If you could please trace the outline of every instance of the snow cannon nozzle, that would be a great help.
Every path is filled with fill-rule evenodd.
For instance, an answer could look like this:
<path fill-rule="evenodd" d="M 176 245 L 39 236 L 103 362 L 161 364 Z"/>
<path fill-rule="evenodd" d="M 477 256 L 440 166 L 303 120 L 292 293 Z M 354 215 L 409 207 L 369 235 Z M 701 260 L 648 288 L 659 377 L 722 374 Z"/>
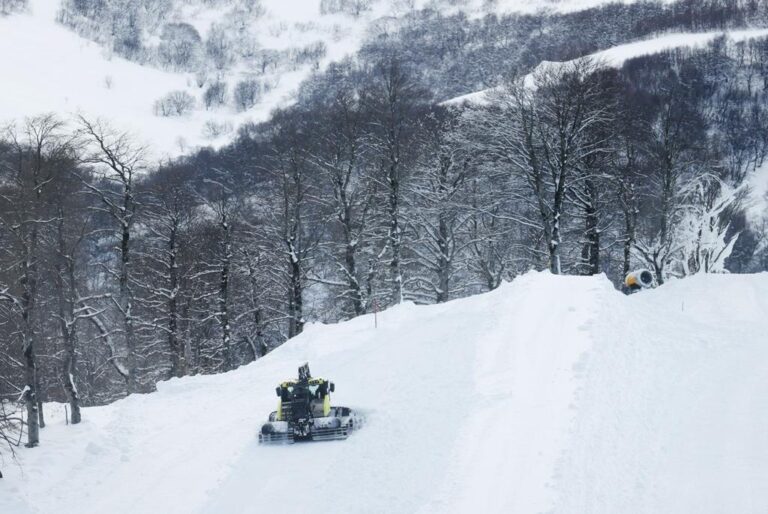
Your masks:
<path fill-rule="evenodd" d="M 629 292 L 632 293 L 644 289 L 653 287 L 654 283 L 653 275 L 648 269 L 640 269 L 629 273 L 626 277 L 624 283 Z"/>

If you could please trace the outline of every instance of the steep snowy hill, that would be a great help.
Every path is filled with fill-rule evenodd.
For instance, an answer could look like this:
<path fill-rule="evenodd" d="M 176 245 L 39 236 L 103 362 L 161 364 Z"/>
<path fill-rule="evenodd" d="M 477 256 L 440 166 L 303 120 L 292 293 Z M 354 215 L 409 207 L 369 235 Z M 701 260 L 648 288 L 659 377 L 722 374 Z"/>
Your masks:
<path fill-rule="evenodd" d="M 768 304 L 768 274 L 745 276 L 698 276 L 630 297 L 619 294 L 604 277 L 560 277 L 532 272 L 488 294 L 427 307 L 404 304 L 374 316 L 365 316 L 334 326 L 315 326 L 254 364 L 224 375 L 187 378 L 160 384 L 157 394 L 133 396 L 107 407 L 85 409 L 83 425 L 65 427 L 61 415 L 54 415 L 38 449 L 20 451 L 21 467 L 6 461 L 0 488 L 0 513 L 239 513 L 258 512 L 417 513 L 516 512 L 598 513 L 719 512 L 760 513 L 768 509 L 768 446 L 768 349 L 764 335 Z M 274 405 L 273 387 L 308 359 L 314 374 L 331 377 L 338 387 L 334 402 L 355 407 L 366 415 L 368 425 L 345 441 L 262 448 L 256 442 L 257 428 Z"/>
<path fill-rule="evenodd" d="M 230 141 L 234 130 L 245 121 L 263 121 L 274 108 L 289 102 L 298 85 L 313 71 L 314 62 L 290 64 L 260 75 L 260 94 L 253 106 L 243 109 L 231 104 L 209 109 L 204 108 L 202 78 L 195 73 L 167 71 L 151 65 L 142 65 L 111 54 L 97 43 L 79 36 L 57 21 L 61 0 L 31 0 L 27 11 L 0 19 L 0 68 L 14 71 L 12 79 L 0 81 L 0 123 L 52 111 L 66 117 L 78 114 L 111 120 L 118 129 L 131 131 L 138 140 L 147 145 L 156 159 L 183 154 L 200 145 L 216 145 Z M 263 4 L 265 10 L 252 29 L 259 34 L 258 49 L 289 54 L 319 41 L 326 47 L 322 65 L 356 50 L 367 26 L 365 22 L 332 15 L 319 17 L 319 2 L 312 0 L 310 9 L 286 9 L 282 1 L 266 0 Z M 204 35 L 209 28 L 229 12 L 205 7 L 203 2 L 179 2 L 173 18 L 165 21 L 192 24 Z M 158 116 L 154 109 L 155 101 L 174 91 L 186 91 L 194 100 L 193 108 L 182 116 Z M 239 64 L 223 73 L 229 92 L 233 91 L 238 81 L 252 77 L 252 70 Z"/>
<path fill-rule="evenodd" d="M 26 11 L 0 18 L 0 69 L 13 70 L 10 80 L 0 81 L 0 124 L 52 111 L 66 117 L 78 114 L 111 120 L 118 129 L 130 131 L 151 150 L 154 159 L 178 156 L 204 145 L 218 146 L 231 141 L 238 126 L 248 121 L 264 121 L 273 108 L 291 103 L 301 82 L 318 70 L 357 51 L 370 33 L 393 31 L 407 12 L 428 7 L 447 15 L 463 12 L 470 18 L 513 12 L 571 12 L 609 3 L 605 0 L 463 0 L 378 0 L 342 1 L 302 0 L 300 9 L 295 3 L 276 0 L 218 2 L 214 0 L 167 1 L 172 6 L 155 25 L 155 32 L 141 35 L 150 51 L 147 62 L 125 60 L 96 42 L 100 37 L 79 37 L 71 26 L 60 24 L 62 0 L 30 0 Z M 198 43 L 210 44 L 210 33 L 218 26 L 229 39 L 221 42 L 235 57 L 220 69 L 201 67 L 197 69 L 157 65 L 159 42 L 165 24 L 185 27 L 194 33 Z M 155 104 L 172 93 L 187 93 L 189 101 L 181 115 L 168 108 L 161 117 Z M 92 32 L 115 30 L 106 19 L 80 19 L 70 13 L 65 16 L 71 24 L 86 27 Z M 255 82 L 257 90 L 253 99 L 239 105 L 232 97 L 240 82 Z M 205 98 L 207 88 L 215 83 L 221 83 L 226 90 L 212 106 Z M 363 5 L 356 14 L 349 6 Z"/>

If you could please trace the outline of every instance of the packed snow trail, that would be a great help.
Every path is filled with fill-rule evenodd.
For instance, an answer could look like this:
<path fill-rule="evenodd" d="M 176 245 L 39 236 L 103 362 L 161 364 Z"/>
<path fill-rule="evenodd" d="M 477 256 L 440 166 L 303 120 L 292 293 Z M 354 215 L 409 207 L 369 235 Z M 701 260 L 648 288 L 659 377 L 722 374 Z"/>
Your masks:
<path fill-rule="evenodd" d="M 363 410 L 369 423 L 345 442 L 268 448 L 250 447 L 208 503 L 204 512 L 253 513 L 253 505 L 243 502 L 242 491 L 254 491 L 260 506 L 278 506 L 292 513 L 310 512 L 326 499 L 333 499 L 332 510 L 339 513 L 405 513 L 420 510 L 443 512 L 535 512 L 548 506 L 545 486 L 558 456 L 559 444 L 569 425 L 568 404 L 572 396 L 571 367 L 589 344 L 578 326 L 598 294 L 616 294 L 607 282 L 599 282 L 599 288 L 569 286 L 596 282 L 577 278 L 561 279 L 547 275 L 528 275 L 492 294 L 428 308 L 402 306 L 386 312 L 379 331 L 371 331 L 370 319 L 363 321 L 360 333 L 351 334 L 344 324 L 324 331 L 322 340 L 352 343 L 360 350 L 342 356 L 311 345 L 286 345 L 279 358 L 296 363 L 308 359 L 314 369 L 336 369 L 330 376 L 337 383 L 337 397 Z M 547 439 L 548 447 L 519 443 L 537 438 Z M 468 494 L 455 499 L 451 493 L 463 484 Z M 515 495 L 509 497 L 509 487 L 497 488 L 499 483 L 514 484 Z M 507 464 L 525 461 L 525 469 Z M 436 485 L 445 490 L 436 495 Z M 547 299 L 544 306 L 536 298 Z"/>
<path fill-rule="evenodd" d="M 490 293 L 434 306 L 401 305 L 378 314 L 378 329 L 372 315 L 335 325 L 315 325 L 256 363 L 223 375 L 185 378 L 160 384 L 158 393 L 134 396 L 106 407 L 84 409 L 84 424 L 68 428 L 54 411 L 40 448 L 21 451 L 22 469 L 5 461 L 0 488 L 0 513 L 90 514 L 310 512 L 319 510 L 337 513 L 599 513 L 718 512 L 763 513 L 768 509 L 768 436 L 768 345 L 763 334 L 768 316 L 768 275 L 695 277 L 625 298 L 603 277 L 560 277 L 532 272 Z M 354 407 L 367 416 L 367 425 L 345 441 L 259 447 L 256 430 L 275 407 L 274 387 L 308 360 L 314 375 L 332 379 L 338 385 L 332 403 Z"/>

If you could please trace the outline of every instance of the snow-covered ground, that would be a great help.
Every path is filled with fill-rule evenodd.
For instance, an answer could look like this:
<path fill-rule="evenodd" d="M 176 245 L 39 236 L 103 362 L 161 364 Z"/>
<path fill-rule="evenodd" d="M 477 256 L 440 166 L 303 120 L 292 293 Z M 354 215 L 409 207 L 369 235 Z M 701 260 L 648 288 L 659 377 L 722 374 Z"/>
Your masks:
<path fill-rule="evenodd" d="M 768 511 L 768 351 L 765 334 L 768 311 L 768 274 L 740 276 L 697 276 L 629 297 L 619 294 L 604 277 L 561 277 L 531 272 L 493 292 L 436 306 L 400 305 L 378 315 L 378 329 L 370 315 L 337 325 L 316 325 L 258 362 L 224 375 L 188 378 L 162 383 L 155 394 L 134 396 L 106 407 L 84 409 L 84 424 L 65 427 L 60 411 L 51 414 L 40 448 L 20 451 L 20 465 L 5 460 L 0 488 L 0 512 L 76 514 L 311 512 L 358 513 L 722 513 L 763 513 Z M 334 403 L 355 407 L 367 416 L 368 424 L 345 441 L 260 448 L 256 430 L 275 404 L 274 387 L 308 359 L 314 375 L 331 377 L 338 385 Z"/>

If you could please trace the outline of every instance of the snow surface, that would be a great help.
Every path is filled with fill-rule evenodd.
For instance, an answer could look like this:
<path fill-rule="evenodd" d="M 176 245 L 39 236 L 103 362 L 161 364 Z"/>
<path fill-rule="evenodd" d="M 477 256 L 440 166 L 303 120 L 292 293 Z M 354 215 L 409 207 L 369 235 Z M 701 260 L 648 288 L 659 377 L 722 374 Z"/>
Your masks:
<path fill-rule="evenodd" d="M 768 29 L 759 28 L 728 31 L 719 31 L 696 33 L 678 33 L 666 34 L 643 40 L 620 45 L 585 56 L 578 59 L 589 58 L 607 67 L 620 67 L 628 60 L 647 55 L 652 55 L 676 48 L 690 48 L 703 46 L 721 36 L 726 36 L 736 42 L 768 36 Z M 466 103 L 477 105 L 487 105 L 492 101 L 493 93 L 499 90 L 499 86 L 463 95 L 443 102 L 444 105 L 460 105 Z M 541 70 L 554 70 L 566 66 L 574 61 L 557 62 L 542 61 L 533 72 L 522 78 L 527 87 L 531 87 L 535 84 L 534 75 Z"/>
<path fill-rule="evenodd" d="M 5 460 L 0 489 L 0 512 L 80 514 L 311 512 L 358 513 L 723 513 L 765 513 L 768 509 L 768 349 L 765 334 L 768 305 L 768 275 L 699 275 L 627 298 L 602 277 L 563 277 L 531 272 L 490 293 L 434 306 L 401 305 L 378 314 L 378 329 L 371 315 L 332 326 L 316 325 L 257 362 L 225 375 L 176 379 L 160 384 L 158 393 L 133 396 L 109 406 L 83 409 L 83 424 L 65 427 L 59 406 L 49 406 L 50 425 L 42 431 L 42 447 L 20 451 L 20 465 Z M 327 376 L 338 385 L 333 403 L 355 407 L 367 416 L 368 424 L 345 441 L 260 448 L 256 430 L 275 406 L 274 387 L 307 359 L 315 376 Z"/>

